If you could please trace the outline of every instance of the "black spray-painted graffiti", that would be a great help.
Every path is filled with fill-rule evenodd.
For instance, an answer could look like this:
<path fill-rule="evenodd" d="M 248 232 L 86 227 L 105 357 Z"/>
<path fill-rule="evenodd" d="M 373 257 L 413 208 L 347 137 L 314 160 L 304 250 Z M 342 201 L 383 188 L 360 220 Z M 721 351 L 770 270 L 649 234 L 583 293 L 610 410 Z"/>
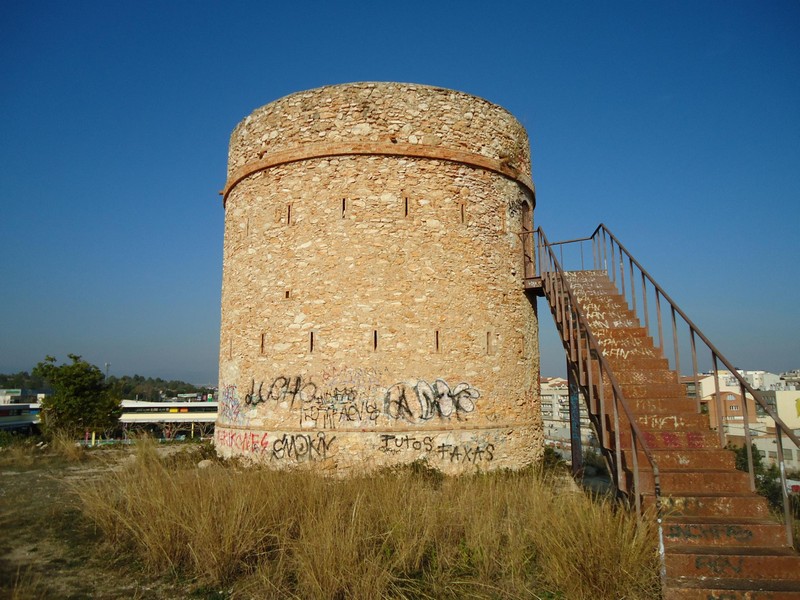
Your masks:
<path fill-rule="evenodd" d="M 281 437 L 274 440 L 271 447 L 272 451 L 272 458 L 277 460 L 288 459 L 298 461 L 312 461 L 325 459 L 337 436 L 326 438 L 325 432 L 319 432 L 314 436 L 307 434 L 285 434 Z"/>
<path fill-rule="evenodd" d="M 290 407 L 293 407 L 296 401 L 302 402 L 308 399 L 312 399 L 316 396 L 317 390 L 316 384 L 311 381 L 307 381 L 299 376 L 294 377 L 280 376 L 274 379 L 268 389 L 266 396 L 262 394 L 264 386 L 263 382 L 258 385 L 258 389 L 256 391 L 255 381 L 251 379 L 251 389 L 249 393 L 245 395 L 244 404 L 250 406 L 256 406 L 267 401 L 272 400 L 279 403 L 288 402 Z"/>
<path fill-rule="evenodd" d="M 388 454 L 396 454 L 407 451 L 434 452 L 434 456 L 443 461 L 462 463 L 475 463 L 493 460 L 495 447 L 492 443 L 483 445 L 436 443 L 435 436 L 418 437 L 405 435 L 381 434 L 378 450 Z"/>
<path fill-rule="evenodd" d="M 388 388 L 384 396 L 382 411 L 370 395 L 362 396 L 357 387 L 350 386 L 334 387 L 332 391 L 321 391 L 314 382 L 301 376 L 281 376 L 276 377 L 267 387 L 263 381 L 257 385 L 255 380 L 251 380 L 250 392 L 244 396 L 243 407 L 248 408 L 272 401 L 283 406 L 300 408 L 300 426 L 335 430 L 340 424 L 374 425 L 381 413 L 394 419 L 402 419 L 410 422 L 425 421 L 435 418 L 447 419 L 454 416 L 458 419 L 475 410 L 475 402 L 480 396 L 480 392 L 469 384 L 461 383 L 452 388 L 444 379 L 436 379 L 432 384 L 420 379 L 416 384 L 397 383 Z M 370 381 L 369 385 L 372 390 L 375 383 Z"/>
<path fill-rule="evenodd" d="M 255 381 L 251 381 L 251 391 L 245 395 L 244 405 L 254 407 L 272 400 L 277 404 L 286 403 L 291 408 L 299 407 L 300 411 L 299 423 L 301 427 L 312 427 L 324 429 L 335 429 L 339 424 L 356 423 L 362 425 L 376 422 L 380 412 L 376 403 L 368 398 L 360 398 L 357 389 L 353 387 L 335 388 L 331 391 L 320 392 L 315 382 L 299 377 L 279 376 L 273 380 L 264 395 L 265 386 L 262 382 L 256 387 Z"/>
<path fill-rule="evenodd" d="M 478 445 L 474 446 L 466 445 L 441 444 L 437 446 L 436 451 L 440 459 L 444 460 L 448 459 L 452 462 L 469 463 L 475 463 L 493 460 L 495 448 L 493 444 L 487 444 L 484 446 Z"/>
<path fill-rule="evenodd" d="M 316 428 L 329 429 L 334 429 L 341 424 L 357 424 L 361 425 L 372 424 L 378 419 L 380 412 L 375 402 L 368 399 L 359 399 L 357 390 L 353 388 L 334 388 L 333 392 L 327 392 L 301 404 L 300 425 L 305 426 L 310 425 Z"/>
<path fill-rule="evenodd" d="M 434 439 L 430 436 L 419 438 L 407 435 L 401 435 L 381 434 L 378 450 L 385 453 L 396 454 L 404 451 L 411 450 L 431 452 L 434 447 Z"/>
<path fill-rule="evenodd" d="M 384 414 L 396 419 L 403 419 L 411 422 L 429 420 L 435 417 L 444 418 L 449 418 L 454 415 L 460 420 L 462 414 L 473 412 L 475 408 L 475 402 L 480 396 L 479 391 L 466 383 L 460 383 L 452 389 L 443 379 L 437 379 L 432 385 L 423 380 L 419 380 L 414 386 L 403 382 L 392 385 L 387 391 L 384 400 Z"/>

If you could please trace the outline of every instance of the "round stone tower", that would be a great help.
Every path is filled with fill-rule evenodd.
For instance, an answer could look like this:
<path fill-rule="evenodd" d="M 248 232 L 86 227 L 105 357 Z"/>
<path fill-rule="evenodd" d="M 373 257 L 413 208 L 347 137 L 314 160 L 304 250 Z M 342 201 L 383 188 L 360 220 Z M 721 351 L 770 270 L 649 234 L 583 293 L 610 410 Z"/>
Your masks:
<path fill-rule="evenodd" d="M 256 110 L 236 127 L 231 137 L 227 181 L 223 191 L 225 218 L 220 365 L 220 411 L 214 436 L 218 452 L 284 468 L 303 465 L 322 470 L 359 471 L 420 460 L 449 473 L 523 466 L 541 456 L 543 437 L 538 395 L 538 327 L 535 306 L 524 293 L 524 231 L 531 231 L 534 198 L 527 133 L 509 112 L 480 98 L 447 89 L 401 83 L 353 83 L 292 94 Z"/>

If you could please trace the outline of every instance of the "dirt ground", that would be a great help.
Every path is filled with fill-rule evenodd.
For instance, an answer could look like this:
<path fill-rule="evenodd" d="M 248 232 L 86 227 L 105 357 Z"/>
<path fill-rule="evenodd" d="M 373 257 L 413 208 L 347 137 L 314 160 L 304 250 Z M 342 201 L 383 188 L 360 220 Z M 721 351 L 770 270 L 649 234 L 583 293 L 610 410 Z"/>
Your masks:
<path fill-rule="evenodd" d="M 113 550 L 103 543 L 89 522 L 82 517 L 77 500 L 70 487 L 97 476 L 114 467 L 129 456 L 129 449 L 105 448 L 88 451 L 84 460 L 72 462 L 34 446 L 24 454 L 0 449 L 0 598 L 21 599 L 163 599 L 196 598 L 201 599 L 224 598 L 225 594 L 213 590 L 201 589 L 191 583 L 167 578 L 153 578 L 143 573 L 137 566 L 115 557 Z"/>

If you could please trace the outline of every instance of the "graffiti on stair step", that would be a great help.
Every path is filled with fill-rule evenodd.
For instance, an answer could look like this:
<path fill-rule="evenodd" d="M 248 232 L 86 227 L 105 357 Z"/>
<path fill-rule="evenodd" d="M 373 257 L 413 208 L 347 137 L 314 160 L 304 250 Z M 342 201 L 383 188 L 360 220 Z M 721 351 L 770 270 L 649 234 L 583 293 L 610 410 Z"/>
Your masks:
<path fill-rule="evenodd" d="M 685 541 L 697 540 L 710 541 L 733 540 L 740 543 L 747 542 L 753 538 L 753 531 L 739 525 L 709 525 L 687 524 L 672 524 L 668 526 L 666 534 L 668 538 L 676 540 Z"/>
<path fill-rule="evenodd" d="M 683 417 L 675 415 L 642 415 L 638 420 L 643 427 L 655 429 L 663 429 L 667 428 L 672 429 L 680 429 L 686 427 L 686 422 Z"/>
<path fill-rule="evenodd" d="M 711 592 L 704 598 L 707 600 L 741 600 L 742 596 L 737 592 L 728 593 L 726 592 Z M 773 593 L 768 591 L 764 593 L 757 591 L 748 591 L 746 596 L 747 600 L 775 600 L 775 597 Z"/>
<path fill-rule="evenodd" d="M 706 571 L 715 576 L 733 575 L 741 573 L 744 559 L 740 557 L 714 556 L 697 556 L 695 559 L 695 569 Z"/>
<path fill-rule="evenodd" d="M 639 336 L 615 337 L 609 336 L 598 339 L 598 344 L 601 348 L 610 347 L 621 347 L 626 350 L 631 349 L 637 349 L 654 351 L 652 340 L 649 337 Z"/>
<path fill-rule="evenodd" d="M 610 319 L 607 314 L 601 311 L 595 310 L 589 313 L 585 313 L 586 320 L 589 326 L 594 329 L 606 329 L 629 328 L 639 327 L 640 325 L 637 321 L 630 319 Z"/>
<path fill-rule="evenodd" d="M 625 384 L 639 385 L 676 383 L 674 377 L 669 373 L 662 372 L 660 373 L 653 373 L 638 371 L 625 372 L 618 375 L 618 382 Z"/>
<path fill-rule="evenodd" d="M 611 358 L 617 358 L 626 359 L 632 356 L 639 358 L 660 358 L 654 347 L 643 347 L 615 348 L 610 348 L 607 350 L 603 349 L 603 354 Z M 611 345 L 603 342 L 606 340 L 598 340 L 597 344 L 601 347 Z"/>
<path fill-rule="evenodd" d="M 681 433 L 669 432 L 651 432 L 647 431 L 643 434 L 646 442 L 650 445 L 668 448 L 677 448 L 686 447 L 694 449 L 701 449 L 705 447 L 705 437 L 703 433 L 698 431 L 690 431 Z"/>
<path fill-rule="evenodd" d="M 733 501 L 729 498 L 724 497 L 705 500 L 703 497 L 667 497 L 664 501 L 665 507 L 678 511 L 677 514 L 684 513 L 684 514 L 699 511 L 703 511 L 712 508 L 717 515 L 727 515 L 732 513 L 734 508 Z"/>
<path fill-rule="evenodd" d="M 612 314 L 622 312 L 628 310 L 623 306 L 615 306 L 608 303 L 599 303 L 585 297 L 582 297 L 581 294 L 576 294 L 576 298 L 584 313 L 599 313 L 603 315 L 607 314 Z"/>

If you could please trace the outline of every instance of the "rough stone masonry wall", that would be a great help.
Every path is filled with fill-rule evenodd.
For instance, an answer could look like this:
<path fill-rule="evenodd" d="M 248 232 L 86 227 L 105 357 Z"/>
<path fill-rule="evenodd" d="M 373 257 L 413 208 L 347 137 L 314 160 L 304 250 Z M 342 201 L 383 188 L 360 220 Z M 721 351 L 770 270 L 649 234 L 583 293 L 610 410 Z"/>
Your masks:
<path fill-rule="evenodd" d="M 481 99 L 451 90 L 406 84 L 362 83 L 327 87 L 294 94 L 256 110 L 237 127 L 231 138 L 225 221 L 220 368 L 221 408 L 214 441 L 223 456 L 239 455 L 282 468 L 304 465 L 323 470 L 358 471 L 422 459 L 446 472 L 523 466 L 540 456 L 543 440 L 538 395 L 538 334 L 535 308 L 523 293 L 522 205 L 532 206 L 528 141 L 524 130 L 508 112 Z M 494 170 L 460 160 L 470 156 L 501 166 Z"/>

